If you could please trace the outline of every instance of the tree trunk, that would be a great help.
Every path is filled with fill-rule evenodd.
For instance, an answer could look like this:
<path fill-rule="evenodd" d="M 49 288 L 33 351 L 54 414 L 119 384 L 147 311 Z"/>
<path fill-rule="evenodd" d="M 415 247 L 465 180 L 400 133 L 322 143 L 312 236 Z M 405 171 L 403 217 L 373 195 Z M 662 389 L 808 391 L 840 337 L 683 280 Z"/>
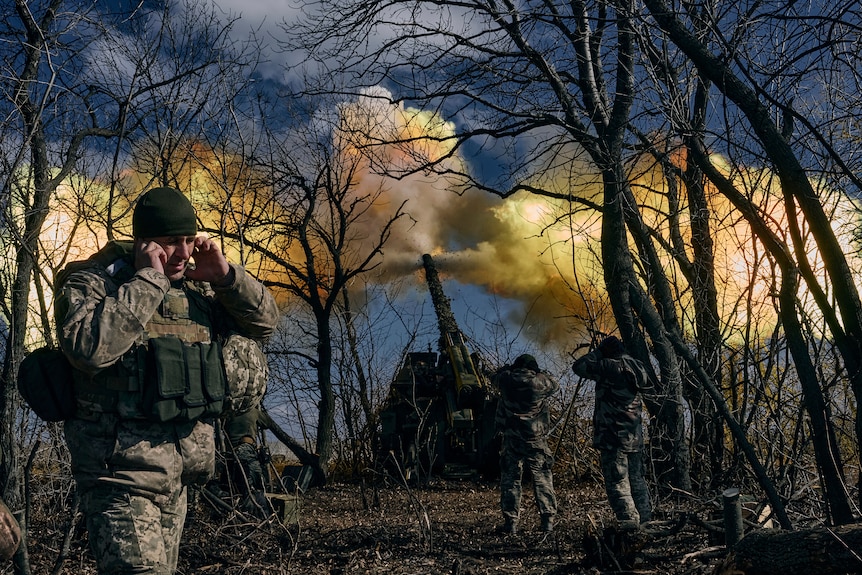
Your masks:
<path fill-rule="evenodd" d="M 318 387 L 320 395 L 316 445 L 321 464 L 325 468 L 332 454 L 334 442 L 336 406 L 331 374 L 332 362 L 332 346 L 331 333 L 327 314 L 325 318 L 319 318 L 318 325 L 318 359 L 316 367 L 318 378 Z"/>
<path fill-rule="evenodd" d="M 592 76 L 586 74 L 582 79 L 582 89 L 594 107 L 594 118 L 606 118 L 596 124 L 599 136 L 595 146 L 588 146 L 592 157 L 601 170 L 604 192 L 601 237 L 602 267 L 613 313 L 623 339 L 637 358 L 648 363 L 648 352 L 638 322 L 648 318 L 646 328 L 658 353 L 663 376 L 658 381 L 665 400 L 656 415 L 655 437 L 659 438 L 668 466 L 662 473 L 676 487 L 686 490 L 690 488 L 690 460 L 685 441 L 682 408 L 681 381 L 676 357 L 670 350 L 659 324 L 663 319 L 648 297 L 637 297 L 643 291 L 635 271 L 625 223 L 628 219 L 636 236 L 640 233 L 637 210 L 627 183 L 627 173 L 622 161 L 622 147 L 635 90 L 633 73 L 634 33 L 631 22 L 625 15 L 631 13 L 632 7 L 628 0 L 619 0 L 613 4 L 619 16 L 617 23 L 619 27 L 616 72 L 615 97 L 609 110 L 603 106 L 604 96 L 595 84 L 586 79 Z M 640 246 L 645 258 L 650 259 L 651 250 L 648 242 Z M 641 310 L 632 306 L 631 295 L 636 295 Z M 592 56 L 588 50 L 581 53 L 587 63 Z"/>
<path fill-rule="evenodd" d="M 696 338 L 698 349 L 698 357 L 705 370 L 720 388 L 722 379 L 721 360 L 723 346 L 718 307 L 718 291 L 716 286 L 714 244 L 710 223 L 711 212 L 706 198 L 705 187 L 706 178 L 695 162 L 688 162 L 684 174 L 689 205 L 689 213 L 691 225 L 692 269 L 691 287 L 694 300 Z M 711 480 L 712 486 L 717 486 L 721 480 L 723 468 L 725 430 L 720 415 L 706 392 L 697 385 L 690 397 L 693 412 L 693 452 L 705 454 L 707 468 L 702 470 Z M 692 123 L 698 133 L 703 133 L 707 104 L 706 80 L 702 80 L 695 96 L 692 114 Z"/>

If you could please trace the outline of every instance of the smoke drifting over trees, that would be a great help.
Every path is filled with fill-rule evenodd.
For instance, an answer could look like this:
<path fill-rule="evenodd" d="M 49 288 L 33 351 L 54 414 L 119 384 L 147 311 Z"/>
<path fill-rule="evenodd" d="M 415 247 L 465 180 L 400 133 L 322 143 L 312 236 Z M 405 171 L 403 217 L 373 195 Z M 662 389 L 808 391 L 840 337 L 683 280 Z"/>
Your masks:
<path fill-rule="evenodd" d="M 139 191 L 154 184 L 174 185 L 190 193 L 208 233 L 222 238 L 222 249 L 273 286 L 285 311 L 284 330 L 269 350 L 273 376 L 269 398 L 273 415 L 289 422 L 307 448 L 356 473 L 370 462 L 378 408 L 402 352 L 436 339 L 420 273 L 422 253 L 431 253 L 443 277 L 486 297 L 462 304 L 485 324 L 470 335 L 500 363 L 534 347 L 570 394 L 582 389 L 568 370 L 573 349 L 614 331 L 649 365 L 660 396 L 649 404 L 655 483 L 700 494 L 737 481 L 755 482 L 777 512 L 803 490 L 817 501 L 823 522 L 844 523 L 858 516 L 862 385 L 862 312 L 858 255 L 860 150 L 854 128 L 861 117 L 857 56 L 862 17 L 857 3 L 721 2 L 709 6 L 609 0 L 570 3 L 398 2 L 306 1 L 299 13 L 271 14 L 280 26 L 265 30 L 246 25 L 254 15 L 228 12 L 203 1 L 105 7 L 81 1 L 16 1 L 3 6 L 4 99 L 0 135 L 4 261 L 0 270 L 6 350 L 1 381 L 0 485 L 12 506 L 23 500 L 22 459 L 38 437 L 62 453 L 59 431 L 35 421 L 16 395 L 14 373 L 25 351 L 52 338 L 50 283 L 59 267 L 128 232 L 128 211 Z M 582 417 L 590 405 L 582 396 L 574 404 Z"/>

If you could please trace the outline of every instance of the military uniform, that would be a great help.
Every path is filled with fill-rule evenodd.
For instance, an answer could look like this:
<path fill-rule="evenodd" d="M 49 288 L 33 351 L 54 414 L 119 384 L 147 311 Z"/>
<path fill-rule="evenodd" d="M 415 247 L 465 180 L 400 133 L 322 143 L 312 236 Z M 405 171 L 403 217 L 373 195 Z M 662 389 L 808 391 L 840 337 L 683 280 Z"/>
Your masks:
<path fill-rule="evenodd" d="M 12 558 L 18 550 L 21 539 L 21 533 L 19 524 L 12 513 L 6 505 L 4 501 L 0 498 L 0 562 L 6 561 Z"/>
<path fill-rule="evenodd" d="M 553 458 L 547 439 L 550 429 L 549 399 L 559 390 L 559 383 L 551 376 L 539 370 L 532 356 L 520 356 L 513 367 L 504 369 L 495 376 L 494 381 L 501 392 L 495 419 L 496 429 L 503 435 L 500 458 L 501 475 L 500 484 L 501 495 L 500 504 L 505 523 L 503 528 L 506 533 L 516 533 L 519 519 L 524 464 L 528 467 L 532 476 L 536 503 L 542 520 L 541 527 L 543 531 L 551 531 L 557 511 L 557 507 L 552 474 Z"/>
<path fill-rule="evenodd" d="M 88 262 L 74 266 L 59 281 L 55 308 L 61 348 L 75 368 L 76 415 L 65 422 L 65 435 L 99 573 L 147 573 L 169 575 L 176 570 L 180 537 L 186 513 L 186 485 L 203 483 L 213 474 L 215 449 L 212 421 L 226 409 L 243 404 L 226 384 L 221 348 L 231 334 L 261 340 L 272 334 L 279 317 L 276 303 L 268 290 L 240 267 L 231 264 L 232 283 L 222 288 L 184 278 L 171 283 L 166 275 L 150 267 L 135 270 L 130 244 L 111 243 Z M 263 389 L 246 390 L 259 401 Z"/>
<path fill-rule="evenodd" d="M 625 528 L 633 528 L 650 520 L 652 513 L 648 489 L 644 479 L 642 409 L 640 392 L 648 386 L 647 374 L 641 362 L 625 353 L 619 340 L 613 338 L 610 343 L 602 346 L 580 358 L 573 364 L 573 370 L 576 374 L 596 381 L 596 392 L 593 419 L 594 430 L 593 446 L 599 450 L 606 491 L 612 508 L 621 526 Z M 617 349 L 620 353 L 609 353 L 612 348 Z"/>

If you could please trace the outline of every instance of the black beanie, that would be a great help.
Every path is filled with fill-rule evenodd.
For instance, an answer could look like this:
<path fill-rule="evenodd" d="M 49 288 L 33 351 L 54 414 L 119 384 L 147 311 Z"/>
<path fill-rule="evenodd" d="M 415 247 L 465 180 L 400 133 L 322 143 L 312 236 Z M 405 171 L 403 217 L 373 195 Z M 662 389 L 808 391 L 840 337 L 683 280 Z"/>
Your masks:
<path fill-rule="evenodd" d="M 197 222 L 194 208 L 186 196 L 178 190 L 170 187 L 160 187 L 151 189 L 140 196 L 135 207 L 133 215 L 133 237 L 138 238 L 149 238 L 169 236 L 192 236 L 197 234 Z"/>
<path fill-rule="evenodd" d="M 604 357 L 615 358 L 627 352 L 623 343 L 623 342 L 615 336 L 608 336 L 599 344 L 598 349 Z"/>
<path fill-rule="evenodd" d="M 513 365 L 514 368 L 525 368 L 530 369 L 538 373 L 539 369 L 536 358 L 529 354 L 524 354 L 517 357 Z"/>

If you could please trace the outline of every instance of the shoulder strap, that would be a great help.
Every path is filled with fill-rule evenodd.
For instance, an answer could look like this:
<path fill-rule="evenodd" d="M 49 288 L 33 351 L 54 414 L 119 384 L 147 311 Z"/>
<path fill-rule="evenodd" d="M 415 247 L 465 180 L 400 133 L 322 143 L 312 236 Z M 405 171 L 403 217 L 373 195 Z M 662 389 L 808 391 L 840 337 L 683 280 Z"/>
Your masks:
<path fill-rule="evenodd" d="M 133 250 L 133 241 L 110 241 L 98 251 L 85 260 L 74 261 L 69 263 L 61 270 L 57 274 L 54 284 L 54 292 L 59 291 L 71 275 L 76 272 L 98 266 L 107 268 L 116 261 L 131 255 Z"/>

